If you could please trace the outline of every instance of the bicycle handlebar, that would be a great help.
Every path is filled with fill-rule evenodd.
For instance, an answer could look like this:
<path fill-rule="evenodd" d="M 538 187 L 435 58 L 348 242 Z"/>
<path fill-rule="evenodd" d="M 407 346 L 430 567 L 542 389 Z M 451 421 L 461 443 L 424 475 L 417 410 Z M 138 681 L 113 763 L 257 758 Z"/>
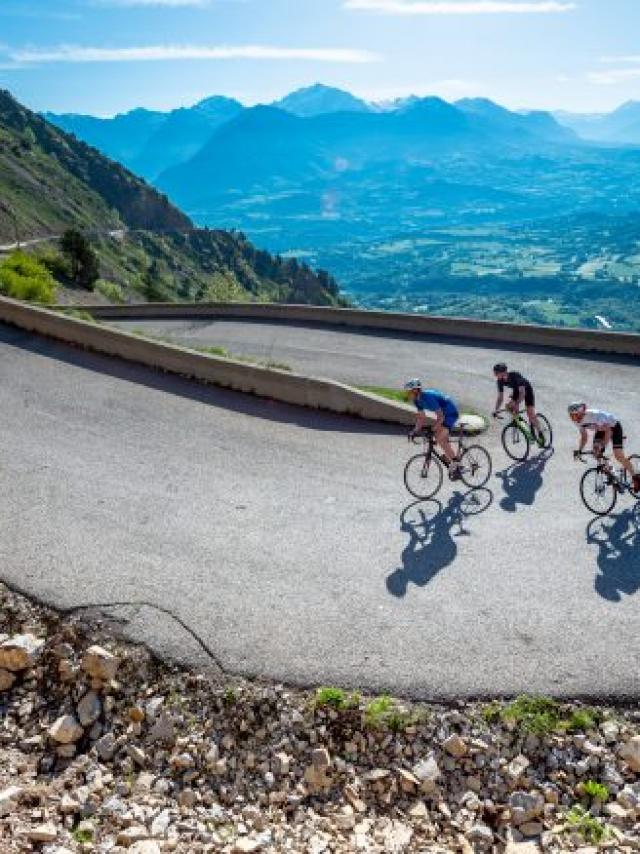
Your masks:
<path fill-rule="evenodd" d="M 589 456 L 590 456 L 605 463 L 609 459 L 606 455 L 602 454 L 597 454 L 592 451 L 583 451 L 578 453 L 574 453 L 574 459 L 583 463 L 583 464 L 587 464 L 587 460 L 583 458 Z"/>
<path fill-rule="evenodd" d="M 507 420 L 500 417 L 501 413 L 508 413 L 514 419 L 521 414 L 521 410 L 519 409 L 515 411 L 516 412 L 506 408 L 497 411 L 493 413 L 493 416 L 496 420 L 501 421 Z"/>

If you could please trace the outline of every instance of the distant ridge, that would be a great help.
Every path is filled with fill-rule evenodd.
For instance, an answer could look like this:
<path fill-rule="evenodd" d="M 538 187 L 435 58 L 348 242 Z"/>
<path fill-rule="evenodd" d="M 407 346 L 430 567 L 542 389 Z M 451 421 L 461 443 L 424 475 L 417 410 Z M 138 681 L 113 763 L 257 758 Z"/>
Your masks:
<path fill-rule="evenodd" d="M 318 83 L 311 86 L 299 89 L 271 105 L 277 108 L 289 112 L 301 117 L 312 117 L 331 113 L 348 112 L 366 113 L 372 111 L 371 105 L 346 91 Z"/>

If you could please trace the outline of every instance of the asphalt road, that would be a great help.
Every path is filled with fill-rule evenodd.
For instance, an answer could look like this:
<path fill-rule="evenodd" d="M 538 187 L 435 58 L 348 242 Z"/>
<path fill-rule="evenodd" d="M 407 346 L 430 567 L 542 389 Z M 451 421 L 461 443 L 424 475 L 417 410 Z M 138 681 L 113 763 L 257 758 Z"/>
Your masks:
<path fill-rule="evenodd" d="M 563 696 L 638 696 L 637 663 L 640 652 L 640 511 L 625 497 L 616 516 L 594 523 L 577 496 L 582 467 L 570 459 L 576 432 L 564 414 L 567 399 L 583 396 L 618 413 L 639 448 L 638 367 L 632 360 L 591 359 L 397 337 L 230 322 L 172 327 L 186 340 L 227 346 L 234 352 L 263 354 L 318 373 L 364 384 L 396 384 L 415 373 L 488 411 L 494 403 L 490 367 L 501 356 L 530 376 L 538 388 L 540 405 L 557 427 L 556 454 L 511 466 L 499 447 L 497 427 L 483 438 L 494 455 L 495 474 L 485 490 L 472 497 L 448 483 L 436 500 L 415 505 L 403 488 L 402 470 L 409 451 L 403 436 L 388 428 L 257 400 L 82 352 L 0 325 L 0 466 L 5 490 L 0 506 L 0 576 L 8 583 L 62 608 L 120 602 L 113 612 L 129 623 L 129 631 L 164 653 L 188 659 L 207 651 L 224 671 L 307 684 L 337 684 L 428 698 L 543 692 Z"/>

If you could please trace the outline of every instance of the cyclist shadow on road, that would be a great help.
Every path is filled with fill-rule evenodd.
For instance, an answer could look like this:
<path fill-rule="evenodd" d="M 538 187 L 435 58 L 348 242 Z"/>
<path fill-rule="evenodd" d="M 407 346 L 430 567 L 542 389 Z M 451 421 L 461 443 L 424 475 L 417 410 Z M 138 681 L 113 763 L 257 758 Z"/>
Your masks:
<path fill-rule="evenodd" d="M 502 481 L 504 495 L 500 501 L 500 507 L 507 512 L 516 512 L 519 506 L 532 506 L 536 499 L 537 494 L 543 484 L 543 476 L 545 468 L 554 453 L 553 449 L 549 449 L 521 463 L 513 463 L 505 469 L 495 473 L 495 477 Z"/>
<path fill-rule="evenodd" d="M 386 586 L 391 595 L 401 598 L 405 596 L 410 582 L 423 588 L 443 569 L 453 563 L 458 552 L 457 538 L 471 535 L 465 524 L 466 518 L 485 512 L 493 503 L 493 494 L 489 489 L 481 488 L 462 493 L 457 491 L 444 506 L 438 499 L 414 502 L 403 510 L 400 517 L 401 530 L 409 535 L 409 542 L 402 552 L 402 567 L 396 569 L 387 577 Z"/>
<path fill-rule="evenodd" d="M 601 597 L 612 602 L 620 602 L 624 595 L 634 595 L 640 588 L 640 502 L 613 517 L 593 519 L 588 525 L 586 531 L 587 543 L 598 546 L 597 564 L 599 571 L 595 580 L 595 590 Z"/>

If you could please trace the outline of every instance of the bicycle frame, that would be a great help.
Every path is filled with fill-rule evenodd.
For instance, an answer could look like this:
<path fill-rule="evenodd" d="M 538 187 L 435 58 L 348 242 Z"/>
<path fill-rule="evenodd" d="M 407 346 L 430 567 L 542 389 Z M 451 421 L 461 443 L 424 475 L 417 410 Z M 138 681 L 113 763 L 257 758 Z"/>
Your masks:
<path fill-rule="evenodd" d="M 517 427 L 526 438 L 534 444 L 536 440 L 530 429 L 530 425 L 525 421 L 521 411 L 513 412 L 510 410 L 501 410 L 501 412 L 508 412 L 511 417 L 512 424 Z M 500 418 L 497 420 L 505 420 Z"/>
<path fill-rule="evenodd" d="M 430 455 L 434 455 L 446 468 L 449 464 L 444 454 L 438 448 L 436 442 L 436 438 L 432 427 L 427 427 L 422 431 L 421 438 L 424 446 L 428 446 L 428 450 L 424 452 Z M 464 436 L 463 431 L 449 432 L 449 439 L 452 444 L 457 442 L 457 457 L 460 457 L 462 452 L 467 448 L 464 442 Z M 416 436 L 413 441 L 417 444 L 416 440 Z"/>
<path fill-rule="evenodd" d="M 597 455 L 590 451 L 581 453 L 579 459 L 583 464 L 587 464 L 587 460 L 584 459 L 585 456 L 591 456 L 595 458 L 597 472 L 607 475 L 615 486 L 622 492 L 632 492 L 632 485 L 629 481 L 628 474 L 625 469 L 622 469 L 622 475 L 618 473 L 612 464 L 610 457 L 603 455 Z"/>

